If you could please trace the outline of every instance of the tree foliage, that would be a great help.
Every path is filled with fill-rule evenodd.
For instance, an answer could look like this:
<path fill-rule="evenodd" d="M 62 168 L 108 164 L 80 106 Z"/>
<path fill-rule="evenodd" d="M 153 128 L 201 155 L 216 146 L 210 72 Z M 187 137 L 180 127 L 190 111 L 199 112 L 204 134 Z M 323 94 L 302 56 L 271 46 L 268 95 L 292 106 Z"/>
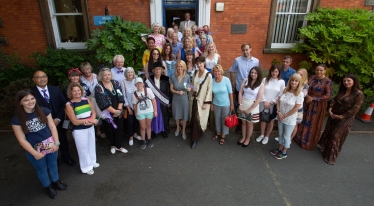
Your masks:
<path fill-rule="evenodd" d="M 101 62 L 112 62 L 113 57 L 118 54 L 124 55 L 125 59 L 125 64 L 133 67 L 137 70 L 141 68 L 142 64 L 141 59 L 146 46 L 141 40 L 141 33 L 150 33 L 150 29 L 147 29 L 146 25 L 142 23 L 138 22 L 134 22 L 126 21 L 118 17 L 114 17 L 112 22 L 105 22 L 103 30 L 97 29 L 92 32 L 92 38 L 89 40 L 87 42 L 88 49 L 96 51 L 96 58 Z"/>
<path fill-rule="evenodd" d="M 342 77 L 349 73 L 355 74 L 358 78 L 364 89 L 366 96 L 373 96 L 373 82 L 374 73 L 373 69 L 374 61 L 374 13 L 370 11 L 359 9 L 342 9 L 320 8 L 315 12 L 309 13 L 306 18 L 308 21 L 308 26 L 299 29 L 300 37 L 304 42 L 298 43 L 293 49 L 295 52 L 308 54 L 307 55 L 313 63 L 323 63 L 327 65 L 328 69 L 328 75 L 333 76 Z"/>

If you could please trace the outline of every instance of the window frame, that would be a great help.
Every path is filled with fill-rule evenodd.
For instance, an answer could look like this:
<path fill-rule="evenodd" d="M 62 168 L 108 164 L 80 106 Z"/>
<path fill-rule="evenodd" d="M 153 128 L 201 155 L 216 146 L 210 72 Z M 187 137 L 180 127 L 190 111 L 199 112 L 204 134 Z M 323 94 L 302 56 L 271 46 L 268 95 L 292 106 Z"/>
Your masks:
<path fill-rule="evenodd" d="M 89 26 L 88 15 L 87 0 L 81 0 L 82 8 L 82 13 L 59 13 L 56 15 L 54 14 L 52 0 L 39 0 L 39 5 L 41 13 L 46 34 L 47 41 L 48 47 L 58 49 L 62 48 L 72 50 L 87 50 L 86 42 L 76 42 L 78 43 L 72 42 L 66 43 L 60 42 L 60 35 L 58 29 L 57 21 L 55 16 L 66 15 L 64 14 L 75 15 L 83 15 L 84 27 L 87 41 L 90 37 L 90 30 Z"/>
<path fill-rule="evenodd" d="M 291 53 L 291 51 L 292 46 L 296 43 L 284 43 L 286 44 L 280 43 L 276 43 L 276 47 L 272 46 L 272 40 L 274 31 L 276 14 L 277 12 L 277 5 L 278 1 L 276 0 L 272 0 L 271 7 L 271 12 L 269 17 L 268 32 L 266 43 L 266 47 L 264 48 L 263 53 Z M 315 11 L 319 5 L 320 4 L 320 0 L 311 0 L 310 6 L 310 10 L 309 12 Z M 307 26 L 307 22 L 302 25 Z"/>

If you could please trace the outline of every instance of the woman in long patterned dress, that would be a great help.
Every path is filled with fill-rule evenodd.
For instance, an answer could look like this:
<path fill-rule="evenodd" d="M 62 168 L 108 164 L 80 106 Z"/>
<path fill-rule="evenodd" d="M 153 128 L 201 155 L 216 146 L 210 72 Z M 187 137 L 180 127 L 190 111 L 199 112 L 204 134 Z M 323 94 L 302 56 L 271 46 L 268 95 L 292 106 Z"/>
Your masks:
<path fill-rule="evenodd" d="M 195 60 L 199 70 L 195 72 L 193 77 L 192 84 L 194 88 L 192 92 L 192 97 L 190 100 L 190 104 L 192 105 L 191 114 L 191 124 L 192 134 L 191 141 L 192 139 L 191 147 L 193 150 L 196 146 L 198 141 L 207 128 L 207 124 L 210 110 L 210 105 L 212 101 L 212 74 L 205 69 L 205 57 L 199 56 Z"/>
<path fill-rule="evenodd" d="M 364 94 L 360 89 L 360 85 L 358 80 L 356 76 L 352 74 L 347 74 L 344 78 L 340 86 L 338 94 L 334 97 L 333 102 L 328 111 L 329 113 L 329 117 L 324 131 L 319 142 L 322 147 L 321 151 L 323 152 L 324 161 L 328 164 L 334 164 L 341 149 L 347 137 L 356 114 L 359 110 L 364 100 Z"/>
<path fill-rule="evenodd" d="M 328 100 L 331 98 L 332 88 L 332 81 L 325 76 L 326 71 L 326 67 L 323 63 L 317 66 L 315 72 L 317 74 L 310 77 L 308 85 L 309 85 L 308 94 L 305 98 L 303 106 L 303 120 L 299 126 L 297 134 L 294 139 L 303 149 L 309 150 L 313 150 L 317 145 L 320 137 L 321 131 L 322 126 L 328 104 Z"/>

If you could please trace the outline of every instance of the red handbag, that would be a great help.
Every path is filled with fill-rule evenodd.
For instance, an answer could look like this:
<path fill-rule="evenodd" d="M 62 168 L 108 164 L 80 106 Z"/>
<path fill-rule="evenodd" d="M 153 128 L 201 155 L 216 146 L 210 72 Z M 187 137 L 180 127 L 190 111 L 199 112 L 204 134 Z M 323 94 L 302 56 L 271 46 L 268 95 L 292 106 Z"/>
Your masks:
<path fill-rule="evenodd" d="M 230 128 L 237 126 L 239 123 L 239 121 L 235 113 L 236 112 L 232 112 L 230 116 L 225 117 L 225 125 Z"/>

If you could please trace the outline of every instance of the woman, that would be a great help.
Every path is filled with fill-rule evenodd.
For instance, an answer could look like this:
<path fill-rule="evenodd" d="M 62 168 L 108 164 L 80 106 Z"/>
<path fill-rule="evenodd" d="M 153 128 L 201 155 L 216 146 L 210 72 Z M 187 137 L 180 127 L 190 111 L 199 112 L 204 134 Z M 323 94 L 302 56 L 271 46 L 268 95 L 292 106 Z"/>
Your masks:
<path fill-rule="evenodd" d="M 156 22 L 151 25 L 152 34 L 148 35 L 148 39 L 150 37 L 154 38 L 154 43 L 156 47 L 162 48 L 166 41 L 165 42 L 165 37 L 164 35 L 160 33 L 161 29 L 161 26 Z M 146 41 L 144 37 L 143 36 L 142 41 L 146 43 L 149 41 Z"/>
<path fill-rule="evenodd" d="M 84 97 L 90 96 L 91 94 L 91 92 L 86 84 L 82 82 L 80 82 L 80 75 L 82 75 L 78 68 L 70 68 L 68 72 L 68 77 L 70 81 L 70 83 L 79 83 L 82 87 L 84 89 L 83 94 Z M 68 100 L 68 87 L 67 85 L 64 89 L 63 94 L 66 100 Z"/>
<path fill-rule="evenodd" d="M 152 71 L 153 69 L 153 64 L 156 62 L 160 62 L 166 68 L 166 65 L 162 58 L 160 51 L 156 48 L 155 48 L 151 50 L 149 60 L 144 69 L 146 79 L 149 78 L 150 75 L 153 75 Z M 165 72 L 164 70 L 163 73 L 166 77 L 168 75 L 167 72 L 167 71 L 165 68 Z"/>
<path fill-rule="evenodd" d="M 277 159 L 283 159 L 287 157 L 287 151 L 290 147 L 291 141 L 291 134 L 296 124 L 297 112 L 304 100 L 304 94 L 300 91 L 302 90 L 301 77 L 299 74 L 293 74 L 290 78 L 288 82 L 287 86 L 284 90 L 282 95 L 278 98 L 277 103 L 277 115 L 278 123 L 279 143 L 277 149 L 271 150 L 271 154 Z"/>
<path fill-rule="evenodd" d="M 324 132 L 323 133 L 319 142 L 319 144 L 322 148 L 321 151 L 322 151 L 324 160 L 327 164 L 334 165 L 337 158 L 347 137 L 356 114 L 359 110 L 364 100 L 364 95 L 360 88 L 359 82 L 356 76 L 352 74 L 349 74 L 344 77 L 337 94 L 333 99 L 333 104 L 328 108 L 329 115 Z"/>
<path fill-rule="evenodd" d="M 275 104 L 276 104 L 278 97 L 282 95 L 285 87 L 285 82 L 281 78 L 280 73 L 281 75 L 281 67 L 277 65 L 273 65 L 270 69 L 267 77 L 262 80 L 262 84 L 264 84 L 264 95 L 262 100 L 260 103 L 259 108 L 260 112 L 264 111 L 270 113 L 268 114 L 273 114 Z M 261 121 L 261 134 L 260 136 L 256 138 L 256 142 L 261 142 L 262 140 L 262 144 L 267 144 L 268 142 L 269 136 L 271 133 L 273 128 L 275 116 L 271 116 L 271 118 L 270 122 L 266 123 Z M 265 127 L 266 129 L 266 135 L 265 132 Z"/>
<path fill-rule="evenodd" d="M 206 40 L 206 44 L 210 43 L 212 41 L 209 41 L 209 39 L 207 35 L 209 33 L 203 28 L 199 28 L 195 33 L 197 34 L 196 39 L 196 46 L 200 48 L 202 41 L 203 36 Z"/>
<path fill-rule="evenodd" d="M 195 63 L 195 59 L 194 54 L 191 50 L 187 50 L 185 54 L 186 54 L 186 60 L 185 62 L 187 70 L 186 73 L 190 76 L 190 80 L 192 83 L 192 80 L 194 72 L 198 70 L 197 65 Z"/>
<path fill-rule="evenodd" d="M 201 56 L 195 59 L 198 69 L 194 74 L 192 82 L 192 85 L 194 89 L 191 95 L 193 96 L 190 99 L 190 105 L 193 107 L 190 109 L 191 117 L 192 140 L 191 147 L 193 150 L 196 146 L 198 141 L 207 128 L 207 124 L 210 110 L 210 106 L 212 99 L 212 77 L 210 72 L 205 69 L 205 57 Z"/>
<path fill-rule="evenodd" d="M 87 85 L 91 94 L 86 96 L 88 97 L 86 98 L 90 99 L 92 106 L 93 106 L 97 116 L 100 116 L 101 111 L 100 110 L 96 102 L 95 96 L 94 91 L 95 93 L 95 87 L 98 83 L 96 74 L 92 73 L 92 67 L 90 63 L 88 62 L 84 62 L 80 64 L 80 70 L 82 71 L 82 75 L 80 76 L 81 82 Z M 96 126 L 96 132 L 97 136 L 104 138 L 106 137 L 105 133 L 100 131 L 100 120 L 98 126 Z"/>
<path fill-rule="evenodd" d="M 67 93 L 69 100 L 66 105 L 66 113 L 70 121 L 73 123 L 74 127 L 72 134 L 73 138 L 74 138 L 78 153 L 81 171 L 89 175 L 95 174 L 93 168 L 96 168 L 100 166 L 96 161 L 96 155 L 95 138 L 94 125 L 98 123 L 95 111 L 89 99 L 85 98 L 83 95 L 84 91 L 82 86 L 77 82 L 73 82 L 68 86 Z"/>
<path fill-rule="evenodd" d="M 55 189 L 66 190 L 68 186 L 59 180 L 58 168 L 57 161 L 59 145 L 60 144 L 56 127 L 52 118 L 50 109 L 40 107 L 36 104 L 36 100 L 33 93 L 29 90 L 22 90 L 17 93 L 15 104 L 15 116 L 11 119 L 12 128 L 17 139 L 22 148 L 26 150 L 26 157 L 36 169 L 37 175 L 43 186 L 46 188 L 48 196 L 53 199 L 57 196 Z"/>
<path fill-rule="evenodd" d="M 242 145 L 242 147 L 247 147 L 250 143 L 251 138 L 253 131 L 253 123 L 259 122 L 259 104 L 262 99 L 264 91 L 264 85 L 260 82 L 262 82 L 262 72 L 260 68 L 256 66 L 251 69 L 249 74 L 247 78 L 243 80 L 240 88 L 238 100 L 239 102 L 239 113 L 241 113 L 238 118 L 242 120 L 242 138 L 238 141 L 237 145 Z"/>
<path fill-rule="evenodd" d="M 223 76 L 224 72 L 223 68 L 220 64 L 216 64 L 213 68 L 213 72 L 215 76 L 212 86 L 213 99 L 213 103 L 211 106 L 211 111 L 214 111 L 214 117 L 215 121 L 216 133 L 212 139 L 215 140 L 220 137 L 219 144 L 223 145 L 225 141 L 225 136 L 229 134 L 229 128 L 225 124 L 225 117 L 229 116 L 231 111 L 235 110 L 234 109 L 232 90 L 231 82 L 228 77 Z"/>
<path fill-rule="evenodd" d="M 147 48 L 143 53 L 142 59 L 143 69 L 145 69 L 147 64 L 149 60 L 151 55 L 151 51 L 156 48 L 160 51 L 158 52 L 162 52 L 162 47 L 156 47 L 155 44 L 155 39 L 152 37 L 148 37 L 147 41 L 146 39 L 147 44 Z"/>
<path fill-rule="evenodd" d="M 186 53 L 189 49 L 190 50 L 193 52 L 194 56 L 193 58 L 194 58 L 198 57 L 198 53 L 195 47 L 193 47 L 192 40 L 192 39 L 187 37 L 183 39 L 183 48 L 179 51 L 177 55 L 177 59 L 180 60 L 186 61 Z"/>
<path fill-rule="evenodd" d="M 199 48 L 199 52 L 198 50 L 200 56 L 203 55 L 204 55 L 204 54 L 207 50 L 207 39 L 206 35 L 203 35 L 203 36 L 198 39 L 200 39 L 200 43 L 198 47 Z"/>
<path fill-rule="evenodd" d="M 172 53 L 172 48 L 171 44 L 168 44 L 168 43 L 164 45 L 162 55 L 162 59 L 164 60 L 168 74 L 167 76 L 172 77 L 170 76 L 174 75 L 175 71 L 176 58 Z"/>
<path fill-rule="evenodd" d="M 207 50 L 204 54 L 204 55 L 206 58 L 206 62 L 207 70 L 210 71 L 211 71 L 214 65 L 222 63 L 219 61 L 221 60 L 220 56 L 217 52 L 216 46 L 215 46 L 214 42 L 210 42 L 207 46 Z"/>
<path fill-rule="evenodd" d="M 174 29 L 172 28 L 168 28 L 166 37 L 165 42 L 170 44 L 174 41 L 172 40 L 173 38 Z"/>
<path fill-rule="evenodd" d="M 192 29 L 190 27 L 186 27 L 184 30 L 183 36 L 181 40 L 181 42 L 185 42 L 184 41 L 185 38 L 189 38 L 191 39 L 191 43 L 193 47 L 196 47 L 196 41 L 194 37 L 192 35 Z"/>
<path fill-rule="evenodd" d="M 160 29 L 160 34 L 164 35 L 166 38 L 166 28 L 163 26 L 161 26 Z"/>
<path fill-rule="evenodd" d="M 191 28 L 191 37 L 196 40 L 198 37 L 199 36 L 195 33 L 199 30 L 198 29 L 197 25 L 193 25 Z"/>
<path fill-rule="evenodd" d="M 304 98 L 307 96 L 309 87 L 308 82 L 308 73 L 306 69 L 302 68 L 298 70 L 297 69 L 297 73 L 301 76 L 301 80 L 300 83 L 302 86 L 302 93 L 304 94 Z M 300 124 L 303 118 L 303 104 L 302 104 L 297 112 L 297 118 L 295 127 L 291 135 L 291 142 L 292 140 L 296 134 L 298 129 L 298 124 Z"/>
<path fill-rule="evenodd" d="M 109 114 L 103 122 L 106 134 L 110 143 L 111 147 L 110 151 L 113 155 L 117 151 L 124 153 L 129 152 L 124 148 L 122 147 L 123 143 L 122 133 L 123 131 L 123 119 L 122 117 L 123 113 L 122 108 L 123 110 L 124 96 L 121 88 L 121 84 L 117 81 L 112 79 L 112 74 L 110 68 L 105 67 L 100 70 L 98 77 L 99 82 L 95 89 L 95 97 L 98 105 L 101 110 L 102 111 L 106 110 Z"/>
<path fill-rule="evenodd" d="M 188 76 L 186 72 L 187 68 L 184 61 L 179 60 L 176 64 L 176 74 L 170 77 L 170 90 L 173 95 L 172 100 L 173 104 L 172 105 L 172 110 L 173 118 L 175 119 L 177 128 L 176 127 L 175 136 L 178 136 L 180 131 L 182 131 L 182 138 L 186 141 L 186 131 L 185 133 L 186 125 L 187 120 L 188 122 L 189 112 L 189 108 L 187 92 L 191 91 L 190 84 L 190 79 L 189 74 Z M 182 124 L 182 128 L 180 128 L 180 121 Z"/>
<path fill-rule="evenodd" d="M 157 109 L 157 116 L 153 118 L 152 122 L 151 127 L 153 134 L 153 136 L 155 139 L 160 132 L 165 140 L 168 136 L 167 134 L 169 130 L 169 123 L 170 91 L 169 77 L 161 74 L 164 72 L 165 68 L 161 62 L 155 62 L 153 65 L 153 74 L 146 81 L 147 86 L 151 89 L 156 98 L 155 98 Z"/>
<path fill-rule="evenodd" d="M 303 149 L 309 150 L 313 150 L 316 146 L 319 140 L 322 126 L 328 104 L 328 100 L 330 99 L 332 91 L 332 81 L 325 76 L 326 71 L 326 67 L 323 63 L 317 66 L 315 72 L 317 74 L 310 77 L 308 85 L 309 85 L 308 94 L 305 98 L 303 109 L 303 119 L 299 127 L 296 135 L 294 139 Z"/>
<path fill-rule="evenodd" d="M 157 117 L 157 108 L 154 94 L 149 88 L 145 88 L 142 78 L 137 77 L 135 81 L 135 85 L 137 89 L 133 94 L 132 102 L 136 118 L 139 122 L 140 126 L 140 131 L 142 138 L 141 149 L 145 149 L 148 140 L 148 145 L 151 149 L 154 145 L 151 138 L 151 125 L 153 117 Z M 146 134 L 147 136 L 147 142 L 146 139 Z"/>
<path fill-rule="evenodd" d="M 135 138 L 139 140 L 142 140 L 140 136 L 139 136 L 137 132 L 139 131 L 139 123 L 135 116 L 132 102 L 132 98 L 134 93 L 137 89 L 135 85 L 135 80 L 136 78 L 134 69 L 131 67 L 127 67 L 124 73 L 125 77 L 125 80 L 123 81 L 124 85 L 125 101 L 124 106 L 127 110 L 127 119 L 126 117 L 129 140 L 129 145 L 132 146 L 133 144 L 133 139 Z"/>

